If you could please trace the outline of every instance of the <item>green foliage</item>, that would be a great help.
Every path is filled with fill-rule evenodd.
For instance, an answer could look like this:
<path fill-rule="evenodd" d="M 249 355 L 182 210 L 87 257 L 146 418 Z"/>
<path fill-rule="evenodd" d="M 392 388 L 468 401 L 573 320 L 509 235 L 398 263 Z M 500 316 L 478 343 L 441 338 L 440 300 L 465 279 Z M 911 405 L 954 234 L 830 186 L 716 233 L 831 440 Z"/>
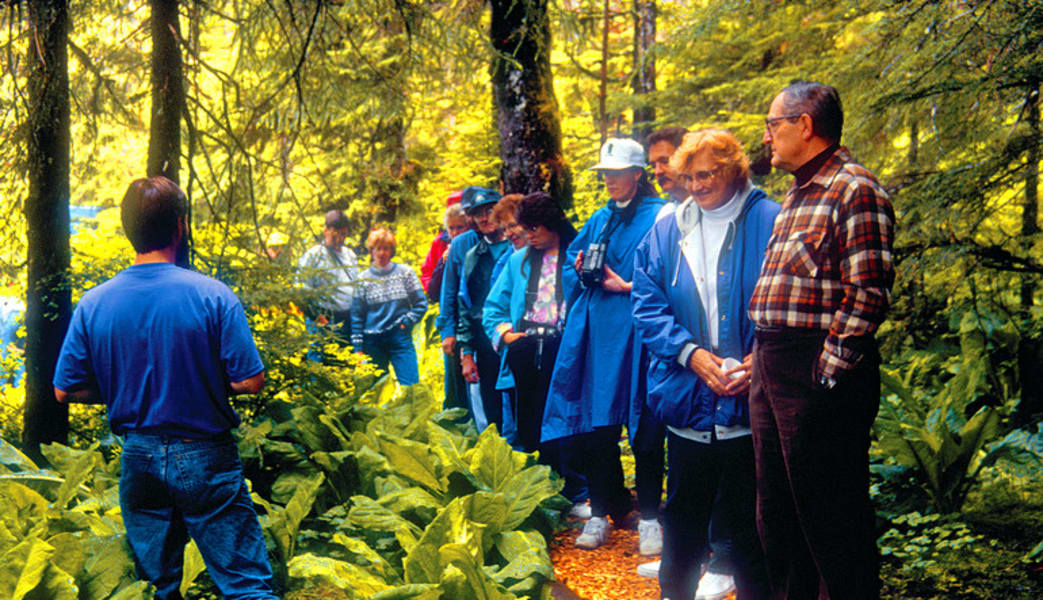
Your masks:
<path fill-rule="evenodd" d="M 113 463 L 106 464 L 95 448 L 76 450 L 57 445 L 44 446 L 43 451 L 55 470 L 42 470 L 7 442 L 0 440 L 0 587 L 0 595 L 6 598 L 23 599 L 52 598 L 58 600 L 104 599 L 119 598 L 126 600 L 152 598 L 148 584 L 136 580 L 133 560 L 125 543 L 116 490 L 118 475 Z"/>
<path fill-rule="evenodd" d="M 908 468 L 927 492 L 932 509 L 940 513 L 958 512 L 982 469 L 1004 459 L 1039 465 L 1043 457 L 1033 440 L 1023 431 L 1015 431 L 999 439 L 1003 433 L 1002 422 L 1016 406 L 1016 368 L 1010 361 L 1019 338 L 1007 321 L 1004 325 L 966 313 L 959 327 L 960 354 L 940 365 L 938 355 L 922 354 L 911 357 L 901 378 L 890 369 L 882 369 L 882 381 L 887 394 L 882 401 L 880 414 L 874 426 L 877 442 L 873 449 L 874 455 Z M 918 386 L 914 383 L 933 379 L 935 383 Z M 935 371 L 943 366 L 944 380 Z"/>
<path fill-rule="evenodd" d="M 350 588 L 361 597 L 387 597 L 508 598 L 539 593 L 553 576 L 543 535 L 531 528 L 541 522 L 540 510 L 558 511 L 563 507 L 556 497 L 562 483 L 544 466 L 535 464 L 534 457 L 514 452 L 492 428 L 475 439 L 473 427 L 454 424 L 456 412 L 438 413 L 433 399 L 421 385 L 404 388 L 400 396 L 382 402 L 390 385 L 385 382 L 355 398 L 321 404 L 305 398 L 288 412 L 270 404 L 258 424 L 244 429 L 240 450 L 255 487 L 255 498 L 268 510 L 261 523 L 273 540 L 291 586 Z M 295 490 L 284 511 L 263 500 L 267 487 L 273 499 Z M 292 512 L 299 518 L 280 520 Z M 289 544 L 297 538 L 299 551 Z"/>

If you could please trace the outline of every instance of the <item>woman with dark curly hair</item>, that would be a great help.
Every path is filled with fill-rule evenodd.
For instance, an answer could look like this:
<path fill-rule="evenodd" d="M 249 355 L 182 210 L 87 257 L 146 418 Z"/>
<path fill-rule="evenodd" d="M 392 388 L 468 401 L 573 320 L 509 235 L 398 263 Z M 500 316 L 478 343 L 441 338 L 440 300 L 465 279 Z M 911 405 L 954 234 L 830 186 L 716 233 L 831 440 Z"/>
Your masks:
<path fill-rule="evenodd" d="M 515 212 L 516 221 L 527 231 L 529 244 L 515 251 L 487 297 L 483 313 L 483 325 L 499 352 L 506 352 L 506 361 L 513 374 L 516 387 L 515 415 L 518 443 L 527 452 L 540 451 L 541 461 L 553 467 L 566 477 L 566 487 L 562 493 L 575 502 L 584 500 L 586 493 L 582 479 L 563 464 L 560 442 L 541 443 L 541 429 L 546 398 L 557 355 L 566 313 L 565 288 L 562 277 L 568 245 L 577 235 L 557 202 L 546 192 L 536 192 L 523 197 Z"/>

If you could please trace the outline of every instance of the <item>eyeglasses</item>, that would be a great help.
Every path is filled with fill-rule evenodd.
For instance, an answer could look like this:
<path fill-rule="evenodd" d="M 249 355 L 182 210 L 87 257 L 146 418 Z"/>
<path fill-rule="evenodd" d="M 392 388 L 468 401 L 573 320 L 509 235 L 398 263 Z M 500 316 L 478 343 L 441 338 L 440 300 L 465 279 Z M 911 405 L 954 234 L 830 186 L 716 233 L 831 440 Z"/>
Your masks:
<path fill-rule="evenodd" d="M 522 225 L 523 229 L 527 232 L 530 233 L 535 233 L 540 227 L 540 225 Z"/>
<path fill-rule="evenodd" d="M 700 183 L 706 183 L 715 178 L 720 172 L 721 168 L 718 167 L 710 170 L 704 170 L 687 173 L 682 173 L 680 176 L 681 181 L 686 184 L 696 181 Z"/>
<path fill-rule="evenodd" d="M 798 114 L 793 114 L 781 116 L 765 118 L 765 123 L 766 129 L 769 134 L 773 134 L 776 125 L 783 120 L 789 120 L 791 121 L 800 117 L 804 113 L 796 113 Z"/>

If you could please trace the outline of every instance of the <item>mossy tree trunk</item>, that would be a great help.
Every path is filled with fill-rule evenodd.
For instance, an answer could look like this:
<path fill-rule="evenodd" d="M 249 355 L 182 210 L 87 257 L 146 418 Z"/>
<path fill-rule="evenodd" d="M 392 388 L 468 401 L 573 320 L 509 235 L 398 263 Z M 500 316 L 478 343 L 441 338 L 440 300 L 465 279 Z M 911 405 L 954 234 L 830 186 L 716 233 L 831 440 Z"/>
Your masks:
<path fill-rule="evenodd" d="M 27 139 L 26 147 L 29 185 L 25 206 L 28 245 L 25 372 L 25 404 L 23 442 L 27 454 L 36 460 L 42 460 L 38 447 L 43 443 L 68 441 L 68 408 L 55 400 L 52 382 L 58 354 L 70 319 L 71 298 L 65 275 L 70 265 L 69 225 L 70 118 L 67 41 L 69 21 L 67 0 L 33 0 L 28 3 L 30 27 L 27 50 L 29 69 L 27 81 L 29 100 Z"/>
<path fill-rule="evenodd" d="M 495 51 L 491 71 L 497 126 L 500 138 L 501 174 L 504 193 L 529 193 L 542 190 L 552 195 L 563 207 L 572 206 L 571 172 L 562 155 L 562 137 L 550 63 L 551 38 L 546 0 L 490 0 L 491 18 L 490 36 Z"/>
<path fill-rule="evenodd" d="M 655 62 L 650 50 L 656 39 L 656 4 L 654 0 L 635 0 L 634 6 L 635 14 L 633 58 L 634 72 L 632 87 L 635 94 L 635 102 L 633 112 L 633 134 L 638 141 L 642 141 L 651 132 L 655 118 L 655 110 L 650 95 L 656 88 Z"/>
<path fill-rule="evenodd" d="M 181 151 L 181 122 L 185 105 L 185 97 L 182 60 L 180 44 L 181 34 L 179 19 L 179 0 L 151 0 L 151 36 L 152 42 L 151 65 L 151 114 L 147 169 L 147 176 L 163 175 L 175 183 L 179 183 Z M 177 265 L 184 267 L 189 267 L 190 230 L 178 252 Z M 191 223 L 191 209 L 189 209 L 189 223 Z"/>

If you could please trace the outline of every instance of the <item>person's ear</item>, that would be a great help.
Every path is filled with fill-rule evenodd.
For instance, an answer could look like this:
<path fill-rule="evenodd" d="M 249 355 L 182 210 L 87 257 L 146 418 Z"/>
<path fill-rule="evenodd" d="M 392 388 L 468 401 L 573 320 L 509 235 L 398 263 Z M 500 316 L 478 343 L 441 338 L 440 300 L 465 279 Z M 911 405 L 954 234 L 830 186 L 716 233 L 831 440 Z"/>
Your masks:
<path fill-rule="evenodd" d="M 804 112 L 799 118 L 798 123 L 800 127 L 800 133 L 803 140 L 808 141 L 814 137 L 813 121 L 811 116 Z"/>

